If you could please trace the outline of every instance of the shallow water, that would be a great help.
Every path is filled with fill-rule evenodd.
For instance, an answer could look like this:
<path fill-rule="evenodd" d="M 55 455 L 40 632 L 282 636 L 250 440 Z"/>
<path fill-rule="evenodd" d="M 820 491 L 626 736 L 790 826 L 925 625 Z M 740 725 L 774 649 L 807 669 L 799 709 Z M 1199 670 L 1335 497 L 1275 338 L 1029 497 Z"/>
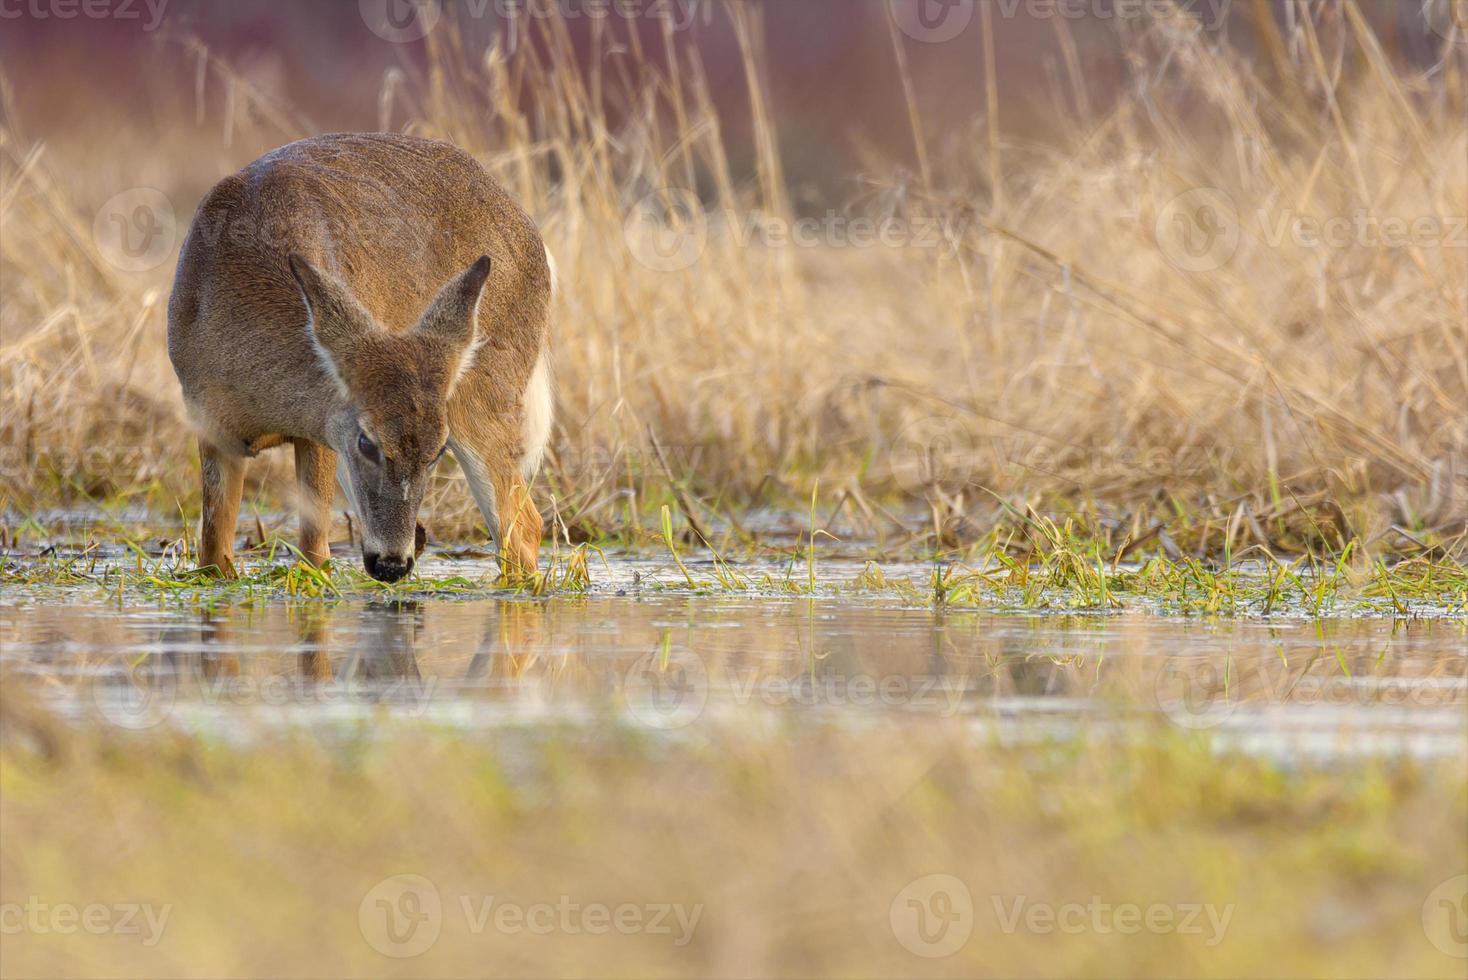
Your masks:
<path fill-rule="evenodd" d="M 1218 747 L 1294 760 L 1382 754 L 1421 757 L 1468 755 L 1468 623 L 1459 618 L 1224 619 L 1169 617 L 1139 611 L 1110 614 L 939 609 L 896 595 L 697 594 L 674 589 L 682 574 L 662 562 L 618 560 L 587 596 L 446 598 L 426 595 L 392 601 L 270 599 L 205 606 L 198 597 L 117 604 L 98 590 L 7 590 L 0 602 L 0 666 L 68 716 L 135 730 L 171 726 L 233 738 L 300 725 L 334 738 L 420 724 L 477 733 L 516 728 L 626 724 L 682 738 L 714 723 L 771 728 L 794 722 L 866 725 L 960 725 L 999 743 L 1091 738 L 1160 726 L 1213 732 Z M 860 567 L 829 563 L 822 574 L 848 582 Z"/>

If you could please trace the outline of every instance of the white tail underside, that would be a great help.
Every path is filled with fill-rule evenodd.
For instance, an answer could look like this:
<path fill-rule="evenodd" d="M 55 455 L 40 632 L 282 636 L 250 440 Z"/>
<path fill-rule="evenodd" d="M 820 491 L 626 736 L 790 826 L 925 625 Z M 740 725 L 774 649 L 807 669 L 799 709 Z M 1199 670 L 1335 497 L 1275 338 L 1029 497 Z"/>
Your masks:
<path fill-rule="evenodd" d="M 522 474 L 529 484 L 540 468 L 552 428 L 554 403 L 549 357 L 549 338 L 542 349 L 524 395 L 524 421 L 522 435 L 523 456 L 521 462 Z M 556 263 L 547 249 L 546 257 L 551 279 L 552 297 L 559 288 Z"/>

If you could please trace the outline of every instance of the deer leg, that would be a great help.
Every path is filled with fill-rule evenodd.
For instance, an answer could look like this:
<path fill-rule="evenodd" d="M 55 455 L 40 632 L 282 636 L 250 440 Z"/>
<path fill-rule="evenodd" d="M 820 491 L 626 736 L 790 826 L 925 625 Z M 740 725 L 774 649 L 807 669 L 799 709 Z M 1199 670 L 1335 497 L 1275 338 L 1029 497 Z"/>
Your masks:
<path fill-rule="evenodd" d="M 312 565 L 322 566 L 330 559 L 329 534 L 331 505 L 334 494 L 336 455 L 331 449 L 309 440 L 297 439 L 294 443 L 300 531 L 299 546 L 301 552 Z"/>
<path fill-rule="evenodd" d="M 450 447 L 464 474 L 498 551 L 502 576 L 519 579 L 535 575 L 543 522 L 528 493 L 549 437 L 553 406 L 549 371 L 543 351 L 533 366 L 526 365 L 525 383 L 514 401 L 507 401 L 501 385 L 492 385 L 472 376 L 461 381 L 449 405 Z"/>
<path fill-rule="evenodd" d="M 315 682 L 327 682 L 333 680 L 333 672 L 328 645 L 329 629 L 329 615 L 319 608 L 312 610 L 309 606 L 303 608 L 303 614 L 299 622 L 298 632 L 300 648 L 298 663 L 300 675 Z"/>
<path fill-rule="evenodd" d="M 201 568 L 212 569 L 221 577 L 236 578 L 234 564 L 234 539 L 243 490 L 244 458 L 224 452 L 202 438 L 199 443 L 202 481 Z"/>
<path fill-rule="evenodd" d="M 543 520 L 530 495 L 529 489 L 516 465 L 494 474 L 495 493 L 498 509 L 501 572 L 510 578 L 520 580 L 533 577 L 537 570 L 538 554 L 543 534 Z"/>
<path fill-rule="evenodd" d="M 484 429 L 474 433 L 482 438 L 452 436 L 449 446 L 464 474 L 499 555 L 502 574 L 511 579 L 520 579 L 534 574 L 543 527 L 542 520 L 530 497 L 528 488 L 520 473 L 516 441 L 506 439 L 497 450 L 485 446 Z"/>

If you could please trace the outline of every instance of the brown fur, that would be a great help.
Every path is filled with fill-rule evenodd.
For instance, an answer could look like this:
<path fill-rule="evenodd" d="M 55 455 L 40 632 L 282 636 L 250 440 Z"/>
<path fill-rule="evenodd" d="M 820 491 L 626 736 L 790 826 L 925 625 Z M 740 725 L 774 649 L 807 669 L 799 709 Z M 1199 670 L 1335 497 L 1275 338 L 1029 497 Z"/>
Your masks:
<path fill-rule="evenodd" d="M 476 459 L 494 484 L 498 513 L 485 515 L 510 569 L 534 570 L 542 526 L 520 470 L 524 393 L 546 343 L 551 280 L 543 244 L 530 218 L 470 156 L 447 143 L 391 134 L 322 136 L 283 146 L 218 184 L 202 201 L 182 251 L 169 310 L 169 352 L 189 407 L 200 428 L 204 497 L 201 563 L 232 575 L 233 541 L 245 457 L 287 440 L 295 445 L 302 514 L 301 551 L 314 562 L 327 560 L 326 527 L 336 455 L 355 451 L 339 420 L 347 401 L 406 487 L 432 465 L 446 435 Z M 480 343 L 475 361 L 449 393 L 461 346 L 452 318 L 465 309 L 472 321 L 473 266 L 481 255 L 491 260 L 474 324 L 462 337 Z M 349 391 L 346 397 L 317 348 L 327 349 Z M 464 296 L 449 296 L 455 283 L 463 283 Z"/>

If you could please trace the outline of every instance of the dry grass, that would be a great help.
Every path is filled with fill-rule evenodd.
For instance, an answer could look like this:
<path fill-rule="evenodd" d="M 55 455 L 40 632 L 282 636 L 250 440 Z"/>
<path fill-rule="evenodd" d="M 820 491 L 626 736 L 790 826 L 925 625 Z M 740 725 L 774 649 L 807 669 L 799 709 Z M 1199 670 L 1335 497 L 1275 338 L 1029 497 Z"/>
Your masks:
<path fill-rule="evenodd" d="M 762 39 L 757 7 L 727 7 L 753 105 L 751 145 L 731 149 L 712 107 L 696 35 L 665 36 L 660 51 L 599 31 L 592 59 L 575 59 L 565 23 L 540 20 L 534 44 L 471 51 L 453 31 L 430 34 L 426 70 L 392 72 L 382 87 L 386 124 L 452 140 L 476 153 L 535 214 L 560 265 L 564 288 L 555 333 L 561 416 L 544 481 L 573 537 L 646 529 L 663 503 L 738 515 L 754 506 L 805 501 L 818 480 L 825 500 L 877 524 L 897 502 L 922 502 L 942 544 L 964 544 L 1018 511 L 1065 512 L 1120 543 L 1145 536 L 1203 553 L 1256 544 L 1284 551 L 1333 550 L 1359 539 L 1363 556 L 1453 546 L 1468 510 L 1468 244 L 1451 220 L 1468 212 L 1465 48 L 1447 45 L 1431 70 L 1403 68 L 1347 2 L 1315 7 L 1273 46 L 1280 60 L 1267 70 L 1215 36 L 1179 31 L 1175 22 L 1135 25 L 1118 37 L 1132 70 L 1119 95 L 1091 90 L 1076 68 L 1046 93 L 975 89 L 973 126 L 937 136 L 913 119 L 923 173 L 872 183 L 846 214 L 944 229 L 934 243 L 844 248 L 843 232 L 820 232 L 813 247 L 782 246 L 758 232 L 798 217 L 780 167 L 779 113 L 762 80 Z M 120 185 L 50 166 L 44 149 L 13 126 L 0 133 L 5 181 L 0 428 L 4 501 L 28 513 L 61 504 L 134 502 L 166 517 L 196 509 L 193 454 L 162 341 L 169 266 L 134 275 L 110 266 L 94 242 L 89 217 Z M 192 199 L 254 151 L 304 134 L 300 121 L 196 48 L 153 69 L 192 81 L 193 57 L 204 57 L 210 88 L 234 81 L 230 147 L 194 125 L 191 85 L 153 111 L 146 157 L 131 181 L 165 189 L 184 224 Z M 1179 267 L 1176 197 L 1214 187 L 1239 220 L 1237 250 L 1202 272 Z M 985 126 L 986 106 L 1021 97 L 1054 123 L 1043 143 Z M 437 533 L 466 536 L 476 520 L 461 481 L 449 473 L 429 504 Z M 1289 241 L 1290 217 L 1358 219 L 1369 230 L 1336 247 Z M 703 242 L 687 268 L 658 271 L 637 260 L 649 243 Z M 1393 221 L 1438 223 L 1418 244 L 1384 248 L 1378 235 Z M 696 190 L 699 210 L 657 225 L 644 212 L 661 212 L 680 188 Z M 266 505 L 283 501 L 283 459 L 255 473 Z M 920 54 L 895 33 L 894 85 Z"/>

